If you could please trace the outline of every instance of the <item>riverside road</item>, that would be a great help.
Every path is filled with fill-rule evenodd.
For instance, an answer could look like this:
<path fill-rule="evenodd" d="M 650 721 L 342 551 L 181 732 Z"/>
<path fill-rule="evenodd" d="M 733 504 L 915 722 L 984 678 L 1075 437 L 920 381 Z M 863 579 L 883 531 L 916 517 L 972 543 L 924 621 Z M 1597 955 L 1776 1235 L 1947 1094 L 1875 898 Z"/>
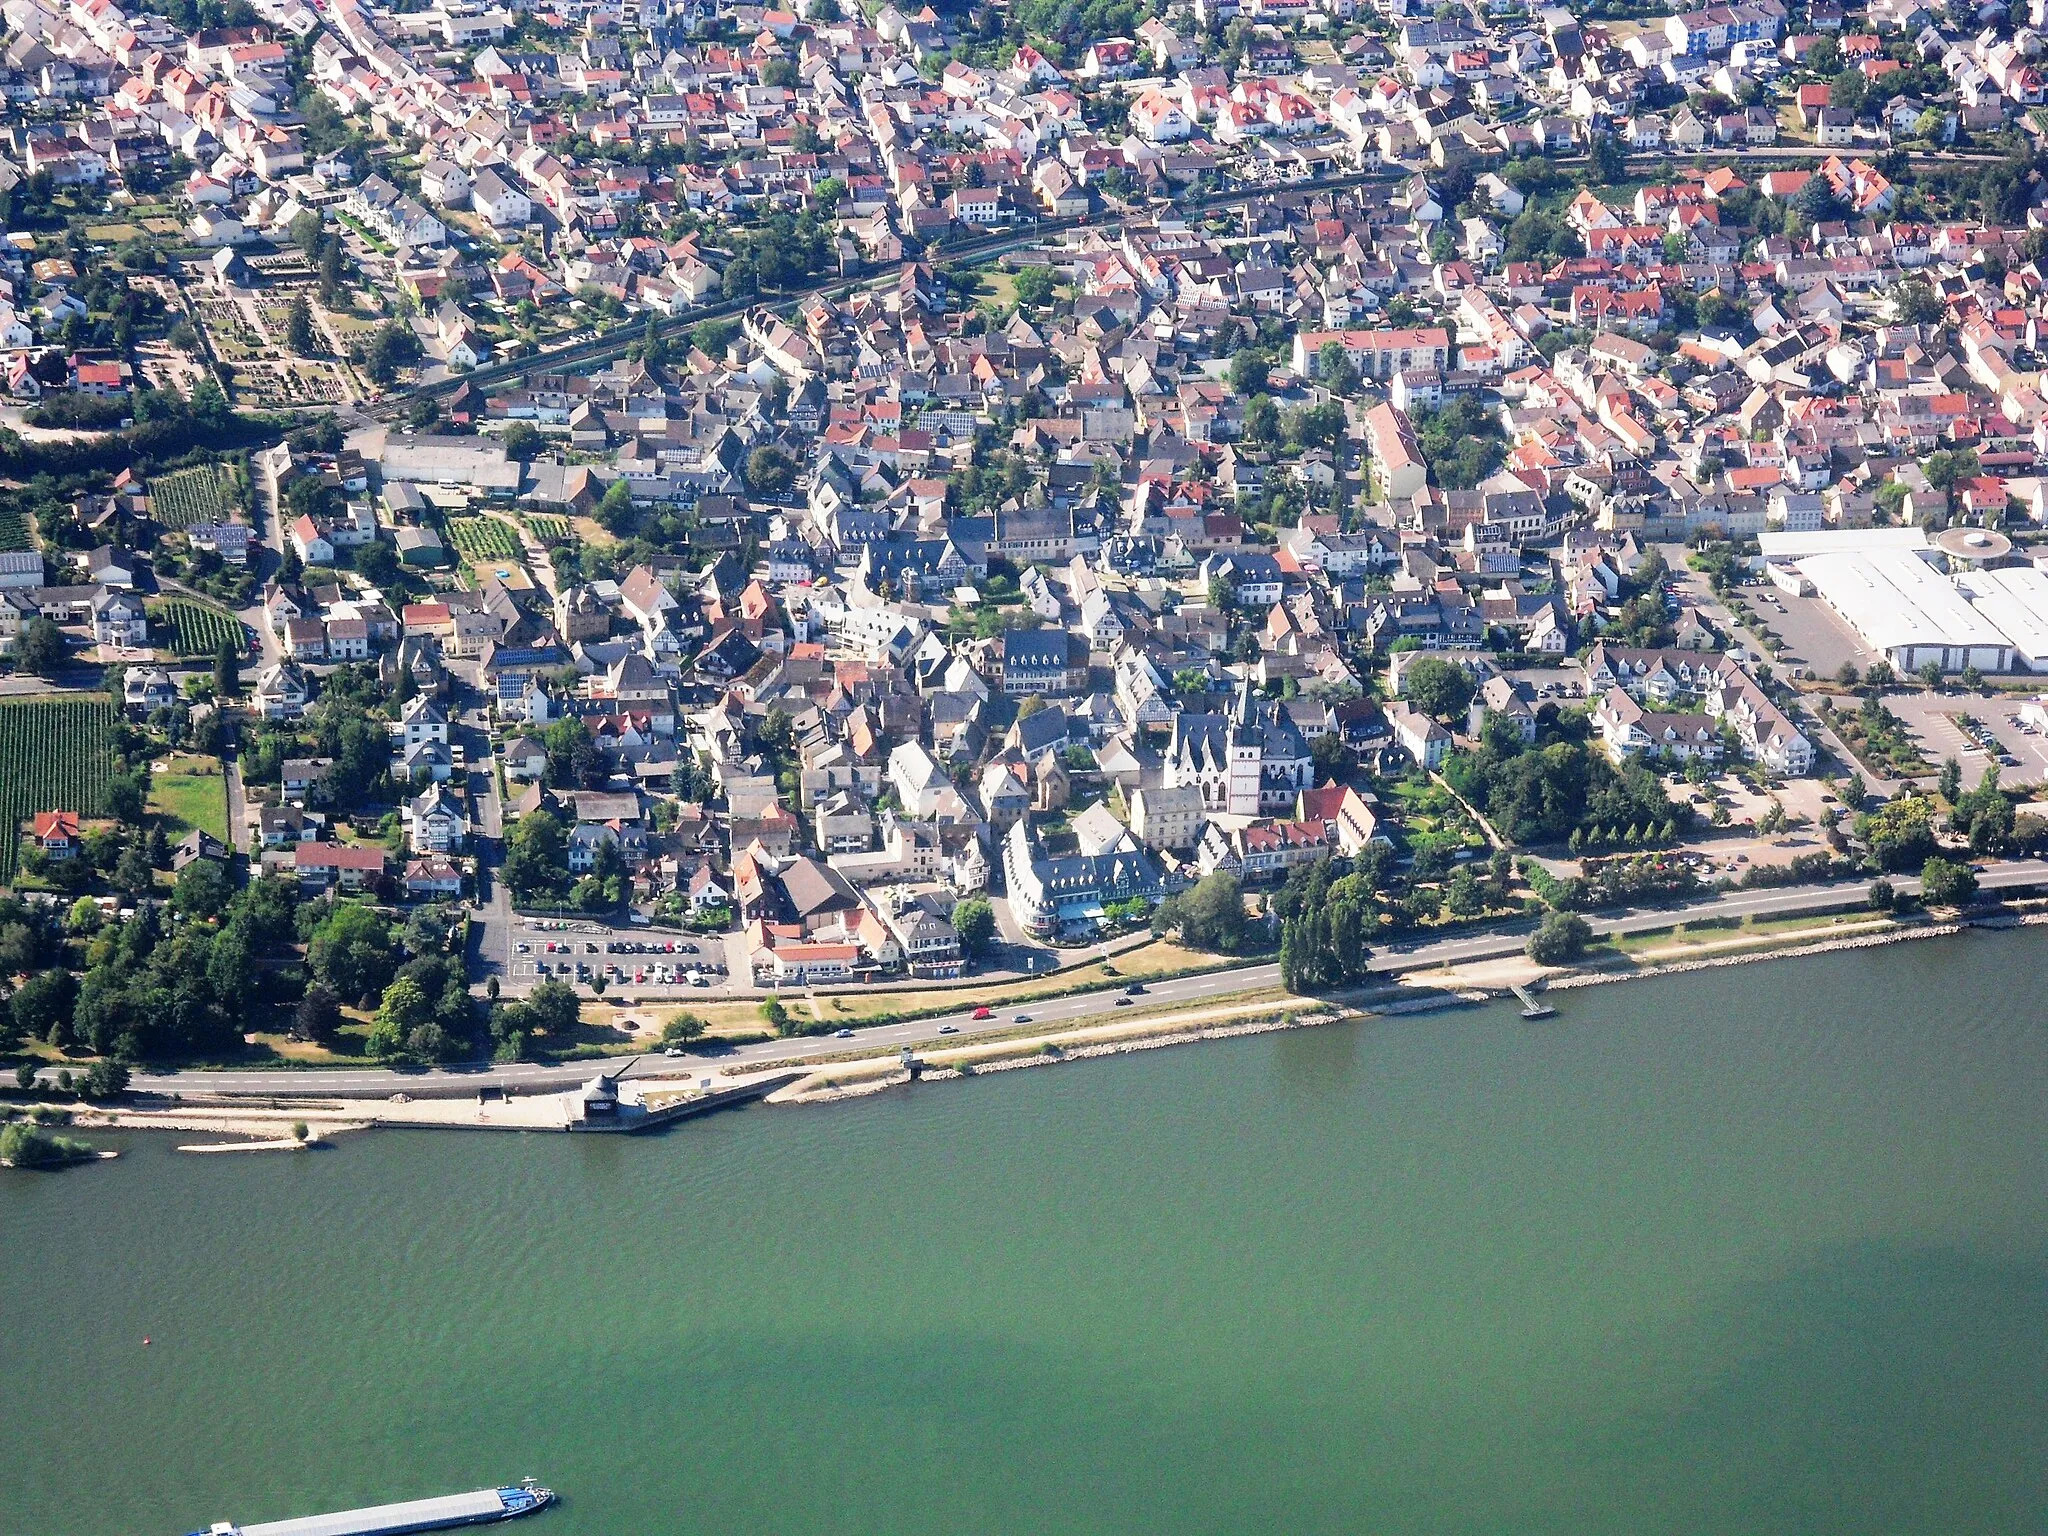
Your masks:
<path fill-rule="evenodd" d="M 434 1069 L 194 1070 L 136 1074 L 131 1085 L 140 1092 L 315 1097 L 471 1092 L 483 1086 L 541 1089 L 563 1088 L 588 1078 L 599 1066 L 587 1061 L 557 1065 L 515 1064 Z M 978 1036 L 1015 1030 L 1022 1018 L 1034 1025 L 1062 1024 L 1093 1016 L 1111 1017 L 1114 992 L 1105 990 L 1075 996 L 992 1004 L 993 1018 L 974 1020 L 971 1009 L 908 1022 L 857 1029 L 851 1041 L 827 1036 L 777 1039 L 677 1060 L 654 1056 L 643 1058 L 646 1072 L 676 1075 L 717 1068 L 842 1056 L 852 1049 L 875 1054 L 940 1043 L 940 1029 L 951 1026 L 944 1043 L 957 1046 Z M 1861 905 L 1867 888 L 1857 882 L 1829 886 L 1729 892 L 1707 900 L 1590 919 L 1598 936 L 1623 935 L 1708 919 L 1765 918 Z M 1506 957 L 1522 950 L 1530 926 L 1522 922 L 1455 938 L 1381 947 L 1369 967 L 1377 975 L 1420 972 L 1461 962 Z M 1148 984 L 1143 1003 L 1149 1010 L 1172 1004 L 1203 1005 L 1233 994 L 1276 988 L 1278 964 L 1261 962 Z M 2048 884 L 2048 863 L 2021 859 L 1983 867 L 1979 887 L 1989 893 Z M 1900 892 L 1918 894 L 1919 880 L 1902 876 L 1892 882 Z"/>

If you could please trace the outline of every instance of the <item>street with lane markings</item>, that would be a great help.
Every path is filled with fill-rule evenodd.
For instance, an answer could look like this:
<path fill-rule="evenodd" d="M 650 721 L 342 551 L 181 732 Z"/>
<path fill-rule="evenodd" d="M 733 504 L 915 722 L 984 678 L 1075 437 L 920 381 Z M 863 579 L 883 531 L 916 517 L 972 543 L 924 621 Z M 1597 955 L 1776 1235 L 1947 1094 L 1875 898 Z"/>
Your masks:
<path fill-rule="evenodd" d="M 136 1073 L 131 1086 L 141 1092 L 306 1096 L 469 1092 L 479 1087 L 558 1088 L 588 1079 L 599 1067 L 586 1061 L 566 1064 L 481 1064 L 428 1070 L 383 1068 L 195 1070 Z M 992 1017 L 976 1021 L 970 1009 L 909 1022 L 855 1029 L 851 1040 L 829 1035 L 770 1040 L 718 1051 L 698 1051 L 679 1061 L 654 1054 L 638 1058 L 633 1069 L 643 1075 L 842 1056 L 853 1050 L 881 1054 L 907 1047 L 965 1043 L 979 1036 L 1014 1031 L 1022 1023 L 1054 1025 L 1115 1016 L 1115 988 L 1068 997 L 991 1005 Z M 1624 935 L 1709 919 L 1777 917 L 1861 905 L 1867 887 L 1854 881 L 1831 885 L 1730 892 L 1695 902 L 1590 919 L 1597 936 Z M 1521 952 L 1531 925 L 1519 922 L 1447 939 L 1386 946 L 1375 952 L 1369 967 L 1378 976 L 1418 973 L 1463 962 L 1506 957 Z M 1278 988 L 1278 964 L 1262 961 L 1149 984 L 1139 1002 L 1149 1010 L 1172 1004 L 1206 1005 L 1229 996 Z M 1991 893 L 2048 884 L 2048 863 L 2032 859 L 1995 863 L 1980 869 L 1980 889 Z M 1901 894 L 1918 894 L 1919 879 L 1901 875 L 1892 881 Z"/>

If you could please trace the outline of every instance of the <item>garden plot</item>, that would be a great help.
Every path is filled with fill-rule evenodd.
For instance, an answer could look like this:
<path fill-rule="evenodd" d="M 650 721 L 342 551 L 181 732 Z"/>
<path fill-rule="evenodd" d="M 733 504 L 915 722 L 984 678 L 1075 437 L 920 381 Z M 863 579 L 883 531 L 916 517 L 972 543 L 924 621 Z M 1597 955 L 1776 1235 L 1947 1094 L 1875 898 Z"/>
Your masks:
<path fill-rule="evenodd" d="M 181 530 L 202 523 L 221 523 L 229 521 L 237 507 L 233 471 L 226 465 L 209 464 L 196 466 L 153 478 L 149 486 L 154 519 L 166 529 Z"/>

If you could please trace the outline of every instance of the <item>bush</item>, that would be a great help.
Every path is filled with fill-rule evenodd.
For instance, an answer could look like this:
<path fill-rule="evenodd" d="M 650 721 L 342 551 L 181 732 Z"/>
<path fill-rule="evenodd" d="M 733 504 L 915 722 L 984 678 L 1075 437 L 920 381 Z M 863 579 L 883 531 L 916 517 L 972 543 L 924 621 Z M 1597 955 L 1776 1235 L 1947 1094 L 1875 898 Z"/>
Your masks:
<path fill-rule="evenodd" d="M 16 1122 L 0 1127 L 0 1161 L 18 1168 L 50 1167 L 92 1156 L 92 1147 L 83 1142 L 51 1135 L 28 1124 Z"/>
<path fill-rule="evenodd" d="M 1555 966 L 1571 964 L 1582 957 L 1593 936 L 1589 923 L 1575 913 L 1552 912 L 1546 915 L 1538 929 L 1527 941 L 1528 957 L 1540 965 Z"/>

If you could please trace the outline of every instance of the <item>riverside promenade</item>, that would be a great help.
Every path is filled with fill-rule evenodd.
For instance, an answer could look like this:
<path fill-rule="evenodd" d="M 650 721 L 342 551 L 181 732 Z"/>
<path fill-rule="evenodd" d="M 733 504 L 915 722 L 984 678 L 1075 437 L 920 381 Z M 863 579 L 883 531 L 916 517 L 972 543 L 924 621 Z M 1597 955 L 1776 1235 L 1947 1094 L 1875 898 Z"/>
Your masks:
<path fill-rule="evenodd" d="M 378 1068 L 195 1070 L 136 1073 L 131 1084 L 138 1093 L 243 1096 L 293 1101 L 339 1097 L 382 1100 L 390 1095 L 473 1098 L 480 1090 L 498 1088 L 522 1095 L 573 1088 L 598 1068 L 589 1061 L 555 1065 L 526 1063 L 426 1070 Z M 1622 936 L 1711 919 L 1771 918 L 1839 910 L 1864 904 L 1867 887 L 1858 880 L 1829 885 L 1730 891 L 1696 901 L 1589 917 L 1596 937 Z M 971 1009 L 857 1030 L 860 1048 L 889 1052 L 932 1043 L 943 1029 L 960 1044 L 977 1035 L 1014 1032 L 1019 1011 L 1038 1024 L 1068 1022 L 1107 1012 L 1114 1006 L 1109 990 L 993 1006 L 990 1019 L 976 1020 Z M 1369 969 L 1390 981 L 1521 953 L 1533 923 L 1515 921 L 1440 939 L 1386 945 L 1374 952 Z M 664 1070 L 731 1077 L 734 1071 L 845 1055 L 849 1046 L 828 1036 L 769 1040 L 689 1057 L 687 1066 L 665 1061 Z M 1146 1004 L 1211 1004 L 1227 996 L 1278 988 L 1278 965 L 1261 961 L 1148 984 Z M 2048 887 L 2048 860 L 2021 859 L 1980 866 L 1978 883 L 1984 896 Z M 1901 894 L 1918 894 L 1918 878 L 1900 875 L 1891 882 Z"/>

